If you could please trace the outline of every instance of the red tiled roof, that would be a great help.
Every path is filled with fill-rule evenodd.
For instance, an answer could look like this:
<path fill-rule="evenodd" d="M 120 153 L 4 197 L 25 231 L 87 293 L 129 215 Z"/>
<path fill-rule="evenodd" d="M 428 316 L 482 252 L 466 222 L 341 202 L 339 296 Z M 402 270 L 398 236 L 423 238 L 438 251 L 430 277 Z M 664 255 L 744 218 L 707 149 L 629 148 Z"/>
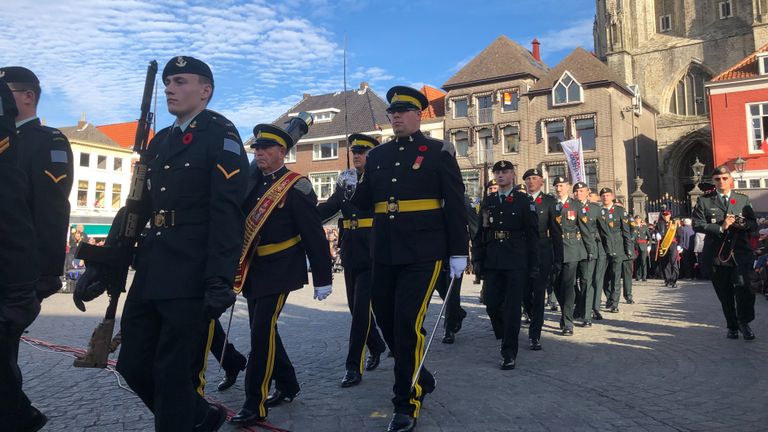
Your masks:
<path fill-rule="evenodd" d="M 723 72 L 712 79 L 711 82 L 724 81 L 738 79 L 750 78 L 759 76 L 759 66 L 757 62 L 757 54 L 761 53 L 768 52 L 768 44 L 765 44 L 754 52 L 732 67 Z"/>
<path fill-rule="evenodd" d="M 445 116 L 445 101 L 446 93 L 436 88 L 426 85 L 424 85 L 420 90 L 427 98 L 429 102 L 427 109 L 423 110 L 421 118 L 424 119 L 430 119 Z"/>
<path fill-rule="evenodd" d="M 134 144 L 138 123 L 138 121 L 131 121 L 133 122 L 128 122 L 97 126 L 97 129 L 124 148 L 132 148 Z M 150 140 L 154 135 L 154 131 L 150 129 L 149 138 Z"/>

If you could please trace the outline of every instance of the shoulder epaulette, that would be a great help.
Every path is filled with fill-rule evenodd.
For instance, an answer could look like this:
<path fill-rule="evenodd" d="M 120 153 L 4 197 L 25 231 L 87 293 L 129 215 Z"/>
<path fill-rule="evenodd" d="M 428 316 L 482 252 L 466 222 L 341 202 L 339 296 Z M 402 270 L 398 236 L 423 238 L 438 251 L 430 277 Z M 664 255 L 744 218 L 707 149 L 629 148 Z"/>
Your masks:
<path fill-rule="evenodd" d="M 442 146 L 441 151 L 443 151 L 447 152 L 453 156 L 455 156 L 456 152 L 453 143 L 447 140 L 443 140 L 442 142 Z"/>
<path fill-rule="evenodd" d="M 313 188 L 311 182 L 306 177 L 302 177 L 294 184 L 294 188 L 296 189 L 305 195 L 309 195 L 313 192 Z"/>

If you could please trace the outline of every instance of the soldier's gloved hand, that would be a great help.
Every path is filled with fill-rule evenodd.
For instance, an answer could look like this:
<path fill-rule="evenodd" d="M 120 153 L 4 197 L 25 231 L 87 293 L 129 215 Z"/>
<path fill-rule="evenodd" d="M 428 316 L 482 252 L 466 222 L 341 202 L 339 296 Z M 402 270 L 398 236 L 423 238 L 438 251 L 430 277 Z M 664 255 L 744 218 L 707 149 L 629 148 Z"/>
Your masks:
<path fill-rule="evenodd" d="M 78 279 L 76 283 L 75 290 L 73 294 L 73 301 L 75 305 L 80 311 L 85 312 L 86 310 L 84 302 L 88 302 L 96 298 L 105 292 L 107 284 L 103 282 L 104 272 L 104 268 L 100 265 L 93 263 L 87 265 L 86 270 Z"/>
<path fill-rule="evenodd" d="M 683 251 L 683 247 L 679 246 L 677 246 L 677 249 L 678 253 L 682 253 Z"/>
<path fill-rule="evenodd" d="M 327 298 L 332 292 L 332 285 L 326 285 L 324 286 L 314 287 L 314 293 L 313 298 L 319 300 L 317 301 L 321 301 Z"/>
<path fill-rule="evenodd" d="M 38 300 L 41 301 L 46 298 L 52 295 L 60 290 L 62 286 L 61 280 L 59 276 L 41 276 L 35 286 L 35 289 Z"/>
<path fill-rule="evenodd" d="M 450 278 L 456 279 L 461 278 L 467 266 L 468 256 L 451 256 L 449 260 L 450 272 Z"/>
<path fill-rule="evenodd" d="M 206 280 L 206 284 L 203 301 L 204 307 L 207 314 L 210 319 L 217 319 L 230 307 L 236 302 L 236 295 L 231 286 L 223 280 L 219 278 L 210 278 Z"/>
<path fill-rule="evenodd" d="M 646 249 L 648 253 L 650 253 L 652 248 L 651 246 L 647 246 Z"/>
<path fill-rule="evenodd" d="M 339 174 L 339 176 L 337 180 L 337 184 L 341 187 L 344 192 L 345 198 L 350 199 L 354 193 L 356 189 L 358 177 L 357 176 L 357 170 L 353 168 L 352 169 L 348 169 Z"/>

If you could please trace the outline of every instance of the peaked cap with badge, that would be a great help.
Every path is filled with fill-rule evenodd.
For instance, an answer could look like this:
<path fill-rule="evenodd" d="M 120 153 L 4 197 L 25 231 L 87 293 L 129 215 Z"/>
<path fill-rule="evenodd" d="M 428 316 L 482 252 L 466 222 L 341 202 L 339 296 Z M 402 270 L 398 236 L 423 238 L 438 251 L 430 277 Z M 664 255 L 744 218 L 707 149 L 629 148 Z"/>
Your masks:
<path fill-rule="evenodd" d="M 279 146 L 284 147 L 286 151 L 291 149 L 295 144 L 291 136 L 282 129 L 281 128 L 271 124 L 258 124 L 253 130 L 255 141 L 251 144 L 251 148 L 262 148 L 274 146 Z"/>
<path fill-rule="evenodd" d="M 429 102 L 425 95 L 419 91 L 410 87 L 404 86 L 394 86 L 387 92 L 386 96 L 387 100 L 390 104 L 386 111 L 391 112 L 399 112 L 413 110 L 422 111 L 428 107 Z"/>
<path fill-rule="evenodd" d="M 350 150 L 354 152 L 359 151 L 367 151 L 375 147 L 380 144 L 377 139 L 364 134 L 356 133 L 348 136 L 348 142 Z"/>

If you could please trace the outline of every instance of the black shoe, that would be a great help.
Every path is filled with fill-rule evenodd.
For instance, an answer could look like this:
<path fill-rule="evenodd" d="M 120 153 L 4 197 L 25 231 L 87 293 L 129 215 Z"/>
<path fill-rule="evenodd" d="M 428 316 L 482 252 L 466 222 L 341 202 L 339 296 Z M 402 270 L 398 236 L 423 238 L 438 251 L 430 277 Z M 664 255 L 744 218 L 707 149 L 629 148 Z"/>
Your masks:
<path fill-rule="evenodd" d="M 593 320 L 603 320 L 603 317 L 599 311 L 593 311 L 592 316 Z"/>
<path fill-rule="evenodd" d="M 457 333 L 461 330 L 463 322 L 467 315 L 467 311 L 462 308 L 461 310 L 460 308 L 460 314 L 461 316 L 459 320 L 452 327 L 453 333 Z"/>
<path fill-rule="evenodd" d="M 347 370 L 346 373 L 341 382 L 341 387 L 344 388 L 351 387 L 360 383 L 362 379 L 362 375 L 354 370 Z"/>
<path fill-rule="evenodd" d="M 275 407 L 287 402 L 291 402 L 298 396 L 300 392 L 298 391 L 292 394 L 287 393 L 276 389 L 273 393 L 269 395 L 265 403 L 265 407 Z"/>
<path fill-rule="evenodd" d="M 523 312 L 524 323 L 527 325 L 529 325 L 531 322 L 530 314 L 526 312 Z"/>
<path fill-rule="evenodd" d="M 739 331 L 734 329 L 729 329 L 726 337 L 729 339 L 739 339 Z"/>
<path fill-rule="evenodd" d="M 592 327 L 592 322 L 590 321 L 584 321 L 582 325 L 584 327 Z"/>
<path fill-rule="evenodd" d="M 550 307 L 550 310 L 554 312 L 557 312 L 559 309 L 557 304 L 556 303 L 552 303 Z"/>
<path fill-rule="evenodd" d="M 672 288 L 677 288 L 677 283 L 675 282 L 674 281 L 671 285 Z"/>
<path fill-rule="evenodd" d="M 379 353 L 369 352 L 367 359 L 366 358 L 365 369 L 366 371 L 370 371 L 374 370 L 379 366 L 380 362 L 380 357 L 382 353 L 380 351 Z"/>
<path fill-rule="evenodd" d="M 573 333 L 574 335 L 573 329 L 569 328 L 564 328 L 562 331 L 562 335 L 565 336 L 573 336 Z"/>
<path fill-rule="evenodd" d="M 642 282 L 646 282 L 648 280 L 644 278 L 643 277 Z"/>
<path fill-rule="evenodd" d="M 634 300 L 630 299 L 629 299 L 624 302 L 627 304 L 635 304 Z"/>
<path fill-rule="evenodd" d="M 444 336 L 442 340 L 442 343 L 447 344 L 453 344 L 455 341 L 455 335 L 454 331 L 450 330 L 447 329 Z"/>
<path fill-rule="evenodd" d="M 501 361 L 500 369 L 503 370 L 511 370 L 515 369 L 515 363 L 516 363 L 515 359 L 511 358 L 504 358 L 502 362 Z"/>
<path fill-rule="evenodd" d="M 619 311 L 619 310 L 618 306 L 613 306 L 610 310 L 611 313 L 618 313 Z"/>
<path fill-rule="evenodd" d="M 536 351 L 541 350 L 542 350 L 542 347 L 540 343 L 539 339 L 531 339 L 530 342 L 530 350 Z"/>
<path fill-rule="evenodd" d="M 218 431 L 225 421 L 226 421 L 227 413 L 226 409 L 217 404 L 209 403 L 208 410 L 201 423 L 195 425 L 193 431 L 196 432 L 209 432 Z"/>
<path fill-rule="evenodd" d="M 18 422 L 18 430 L 23 431 L 36 432 L 40 430 L 47 424 L 48 418 L 34 406 L 30 406 L 31 409 L 28 413 L 26 417 Z"/>
<path fill-rule="evenodd" d="M 416 425 L 417 421 L 416 419 L 406 414 L 394 413 L 393 417 L 388 426 L 387 432 L 409 432 L 414 430 Z"/>
<path fill-rule="evenodd" d="M 261 416 L 256 412 L 250 410 L 246 408 L 243 408 L 229 420 L 229 423 L 235 426 L 250 426 L 259 423 L 266 421 L 266 416 Z"/>
<path fill-rule="evenodd" d="M 753 340 L 755 339 L 755 335 L 748 324 L 740 324 L 739 326 L 739 330 L 740 330 L 743 336 L 744 340 Z"/>
<path fill-rule="evenodd" d="M 240 371 L 238 368 L 233 371 L 226 371 L 225 376 L 222 380 L 217 387 L 220 392 L 226 390 L 234 385 L 236 381 Z"/>

